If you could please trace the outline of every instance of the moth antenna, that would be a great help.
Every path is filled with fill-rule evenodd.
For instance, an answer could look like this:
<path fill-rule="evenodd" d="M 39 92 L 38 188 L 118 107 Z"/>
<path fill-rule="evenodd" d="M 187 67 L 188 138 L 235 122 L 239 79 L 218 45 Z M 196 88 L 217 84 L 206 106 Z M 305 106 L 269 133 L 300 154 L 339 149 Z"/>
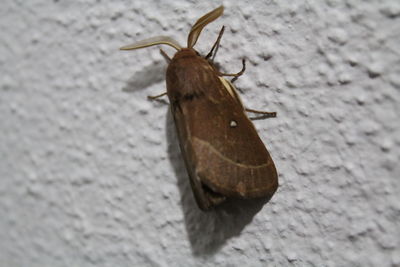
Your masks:
<path fill-rule="evenodd" d="M 205 26 L 213 21 L 219 17 L 223 14 L 224 8 L 225 7 L 221 6 L 206 14 L 196 21 L 196 22 L 192 27 L 190 32 L 188 36 L 188 42 L 187 44 L 188 48 L 192 48 L 196 43 L 202 30 Z"/>
<path fill-rule="evenodd" d="M 178 43 L 177 41 L 167 36 L 157 36 L 151 38 L 145 39 L 141 41 L 139 41 L 133 44 L 121 47 L 120 50 L 131 50 L 143 48 L 156 45 L 165 44 L 170 46 L 174 48 L 178 51 L 182 49 L 182 48 Z"/>

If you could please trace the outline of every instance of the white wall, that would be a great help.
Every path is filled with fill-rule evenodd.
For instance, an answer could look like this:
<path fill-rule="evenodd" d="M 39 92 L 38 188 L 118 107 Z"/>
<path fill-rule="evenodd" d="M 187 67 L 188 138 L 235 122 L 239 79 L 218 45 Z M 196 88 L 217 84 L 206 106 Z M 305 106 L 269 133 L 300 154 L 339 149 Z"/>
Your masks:
<path fill-rule="evenodd" d="M 240 58 L 248 58 L 247 72 L 236 83 L 244 91 L 243 100 L 248 107 L 278 112 L 278 118 L 253 121 L 276 163 L 281 186 L 270 202 L 263 206 L 257 201 L 244 205 L 233 204 L 209 213 L 200 212 L 194 202 L 179 150 L 167 102 L 149 102 L 145 96 L 163 92 L 165 88 L 164 72 L 166 64 L 156 47 L 130 52 L 117 51 L 119 47 L 154 35 L 170 35 L 184 43 L 191 25 L 202 15 L 216 7 L 219 3 L 175 0 L 165 1 L 49 1 L 41 0 L 19 1 L 6 0 L 1 3 L 0 36 L 0 266 L 400 266 L 400 74 L 400 2 L 396 0 L 376 1 L 260 1 L 224 1 L 225 14 L 203 32 L 196 47 L 204 55 L 211 46 L 221 26 L 227 27 L 217 59 L 225 72 L 237 72 L 241 67 Z"/>

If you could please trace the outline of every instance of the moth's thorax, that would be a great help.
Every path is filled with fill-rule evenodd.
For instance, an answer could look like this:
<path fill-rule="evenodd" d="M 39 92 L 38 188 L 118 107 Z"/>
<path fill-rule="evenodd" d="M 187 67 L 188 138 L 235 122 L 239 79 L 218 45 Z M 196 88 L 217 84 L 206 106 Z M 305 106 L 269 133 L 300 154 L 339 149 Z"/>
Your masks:
<path fill-rule="evenodd" d="M 194 49 L 190 48 L 184 48 L 180 50 L 174 55 L 173 60 L 176 60 L 184 58 L 193 57 L 200 57 L 196 51 Z"/>
<path fill-rule="evenodd" d="M 186 69 L 187 71 L 191 71 L 188 69 L 193 69 L 206 68 L 210 70 L 212 70 L 212 68 L 209 62 L 200 55 L 194 49 L 190 48 L 183 48 L 175 54 L 170 63 L 169 68 L 176 68 L 177 70 Z"/>
<path fill-rule="evenodd" d="M 210 90 L 216 87 L 219 83 L 219 79 L 212 65 L 205 59 L 197 53 L 194 49 L 188 48 L 184 48 L 176 53 L 172 59 L 167 69 L 166 82 L 167 80 L 167 90 L 169 97 L 173 100 L 183 96 L 204 94 L 204 90 Z"/>

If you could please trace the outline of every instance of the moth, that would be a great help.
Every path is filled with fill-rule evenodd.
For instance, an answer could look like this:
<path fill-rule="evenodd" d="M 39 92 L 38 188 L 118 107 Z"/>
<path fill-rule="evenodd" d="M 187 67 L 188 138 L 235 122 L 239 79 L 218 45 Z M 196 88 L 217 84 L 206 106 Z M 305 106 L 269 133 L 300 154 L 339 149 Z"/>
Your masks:
<path fill-rule="evenodd" d="M 200 209 L 207 210 L 221 203 L 230 198 L 270 198 L 278 188 L 278 176 L 273 160 L 257 133 L 256 129 L 246 113 L 247 111 L 262 114 L 266 117 L 275 117 L 277 113 L 259 111 L 245 108 L 232 82 L 239 77 L 245 70 L 245 60 L 241 71 L 235 74 L 221 73 L 212 61 L 218 47 L 224 28 L 223 26 L 217 40 L 208 55 L 203 57 L 193 48 L 197 41 L 203 28 L 222 15 L 224 8 L 221 6 L 197 19 L 188 36 L 187 48 L 183 48 L 172 38 L 164 36 L 159 36 L 140 41 L 131 45 L 121 47 L 120 50 L 130 50 L 163 44 L 170 46 L 178 50 L 171 60 L 163 50 L 160 50 L 169 63 L 166 73 L 167 92 L 150 98 L 154 99 L 167 94 L 169 99 L 182 155 L 184 159 L 193 192 L 197 203 Z M 231 82 L 227 80 L 222 76 L 230 76 L 234 78 Z"/>

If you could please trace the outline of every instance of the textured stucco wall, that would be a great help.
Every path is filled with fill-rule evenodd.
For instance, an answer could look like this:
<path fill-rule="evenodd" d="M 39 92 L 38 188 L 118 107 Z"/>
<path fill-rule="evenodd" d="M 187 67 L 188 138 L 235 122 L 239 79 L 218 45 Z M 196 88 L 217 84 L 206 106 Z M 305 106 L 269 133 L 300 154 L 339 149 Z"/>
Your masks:
<path fill-rule="evenodd" d="M 225 15 L 207 27 L 196 46 L 201 53 L 207 53 L 222 24 L 228 26 L 216 59 L 227 72 L 239 71 L 242 56 L 248 59 L 247 71 L 236 83 L 244 91 L 243 100 L 248 107 L 278 112 L 278 118 L 254 121 L 276 164 L 281 186 L 270 202 L 262 207 L 257 201 L 244 205 L 234 205 L 208 213 L 201 213 L 195 205 L 178 147 L 173 124 L 166 102 L 149 102 L 145 96 L 165 91 L 164 72 L 166 64 L 156 47 L 124 53 L 117 50 L 121 45 L 156 35 L 170 35 L 184 43 L 191 24 L 202 15 L 216 7 L 220 3 L 188 1 L 50 1 L 40 0 L 20 1 L 2 0 L 0 14 L 0 266 L 400 266 L 400 2 L 396 0 L 376 1 L 225 1 Z"/>

